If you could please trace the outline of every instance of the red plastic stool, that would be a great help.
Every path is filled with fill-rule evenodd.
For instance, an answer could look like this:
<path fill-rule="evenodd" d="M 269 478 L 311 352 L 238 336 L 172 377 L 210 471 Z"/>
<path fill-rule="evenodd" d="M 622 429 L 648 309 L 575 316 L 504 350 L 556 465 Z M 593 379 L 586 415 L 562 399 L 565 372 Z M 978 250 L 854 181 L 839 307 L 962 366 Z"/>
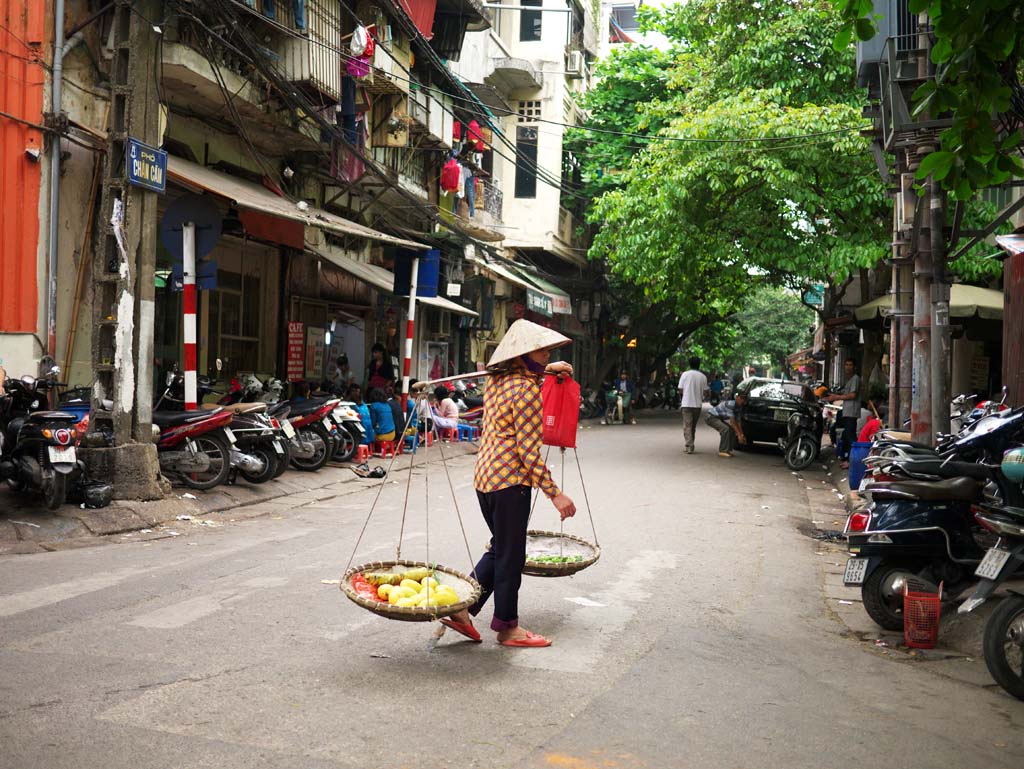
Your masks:
<path fill-rule="evenodd" d="M 375 440 L 373 453 L 374 455 L 382 458 L 389 457 L 393 457 L 395 454 L 394 444 L 391 442 L 376 442 Z"/>
<path fill-rule="evenodd" d="M 443 440 L 451 442 L 459 442 L 459 432 L 458 428 L 442 428 L 440 432 L 442 441 Z"/>
<path fill-rule="evenodd" d="M 366 444 L 360 444 L 357 446 L 356 461 L 358 463 L 363 463 L 368 461 L 370 457 L 370 446 Z"/>
<path fill-rule="evenodd" d="M 435 435 L 433 430 L 425 432 L 425 444 L 429 447 L 433 446 L 435 439 Z"/>

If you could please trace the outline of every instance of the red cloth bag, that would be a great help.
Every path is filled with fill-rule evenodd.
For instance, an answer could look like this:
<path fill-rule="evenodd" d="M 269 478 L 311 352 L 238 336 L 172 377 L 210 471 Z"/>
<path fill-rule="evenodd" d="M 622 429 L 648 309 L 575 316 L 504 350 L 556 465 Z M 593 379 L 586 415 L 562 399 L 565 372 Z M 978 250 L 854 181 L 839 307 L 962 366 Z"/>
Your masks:
<path fill-rule="evenodd" d="M 543 444 L 565 448 L 575 448 L 579 416 L 581 388 L 570 376 L 559 376 L 547 375 L 544 380 L 542 391 L 543 425 Z"/>

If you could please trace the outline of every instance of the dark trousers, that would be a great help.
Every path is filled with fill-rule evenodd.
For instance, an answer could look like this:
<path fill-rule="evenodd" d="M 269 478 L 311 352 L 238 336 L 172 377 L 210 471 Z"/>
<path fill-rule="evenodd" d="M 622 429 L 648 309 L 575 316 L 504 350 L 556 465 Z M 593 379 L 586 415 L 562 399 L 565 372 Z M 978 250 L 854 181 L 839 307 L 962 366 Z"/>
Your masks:
<path fill-rule="evenodd" d="M 530 512 L 531 488 L 526 486 L 514 486 L 492 492 L 476 491 L 483 516 L 492 534 L 491 546 L 478 561 L 472 576 L 481 584 L 482 592 L 476 604 L 469 609 L 470 615 L 477 616 L 493 592 L 495 605 L 491 628 L 498 632 L 518 627 L 518 596 L 526 554 L 526 533 Z"/>
<path fill-rule="evenodd" d="M 837 449 L 837 456 L 842 460 L 848 459 L 852 447 L 852 443 L 856 441 L 858 417 L 839 417 L 836 421 L 837 432 L 842 430 Z"/>

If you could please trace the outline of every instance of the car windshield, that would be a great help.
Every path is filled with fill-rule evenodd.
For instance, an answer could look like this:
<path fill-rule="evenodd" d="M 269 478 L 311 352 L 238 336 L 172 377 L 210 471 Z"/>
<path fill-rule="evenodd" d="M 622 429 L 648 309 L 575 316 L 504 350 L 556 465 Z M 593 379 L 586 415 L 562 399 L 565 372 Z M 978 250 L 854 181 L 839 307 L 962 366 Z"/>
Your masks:
<path fill-rule="evenodd" d="M 798 382 L 763 380 L 755 380 L 748 383 L 744 390 L 749 398 L 756 399 L 765 399 L 796 402 L 800 403 L 805 393 L 806 387 Z"/>

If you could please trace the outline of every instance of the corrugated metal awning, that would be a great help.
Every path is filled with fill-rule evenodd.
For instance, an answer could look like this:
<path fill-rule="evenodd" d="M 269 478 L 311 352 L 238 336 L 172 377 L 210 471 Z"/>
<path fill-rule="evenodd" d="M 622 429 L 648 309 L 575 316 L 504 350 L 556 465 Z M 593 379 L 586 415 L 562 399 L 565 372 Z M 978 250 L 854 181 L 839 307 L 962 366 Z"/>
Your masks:
<path fill-rule="evenodd" d="M 465 315 L 473 317 L 479 317 L 478 313 L 457 303 L 451 301 L 442 297 L 423 297 L 418 300 L 423 304 L 446 310 L 453 313 Z"/>
<path fill-rule="evenodd" d="M 304 211 L 298 204 L 280 196 L 261 186 L 175 156 L 168 156 L 168 174 L 172 179 L 231 200 L 239 207 L 257 211 L 339 234 L 362 238 L 416 250 L 427 250 L 431 247 L 414 241 L 389 235 L 312 206 L 306 206 Z"/>

